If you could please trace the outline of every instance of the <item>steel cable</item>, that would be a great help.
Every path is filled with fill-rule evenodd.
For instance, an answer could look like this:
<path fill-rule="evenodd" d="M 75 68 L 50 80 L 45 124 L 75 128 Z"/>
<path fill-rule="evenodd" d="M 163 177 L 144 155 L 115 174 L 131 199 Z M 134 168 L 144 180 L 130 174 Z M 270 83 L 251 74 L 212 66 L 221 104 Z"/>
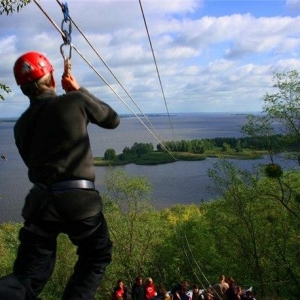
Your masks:
<path fill-rule="evenodd" d="M 153 58 L 160 85 L 165 105 L 169 120 L 170 125 L 172 130 L 173 136 L 174 138 L 174 132 L 172 124 L 168 107 L 164 91 L 160 75 L 158 67 L 156 58 L 152 44 L 152 43 L 146 20 L 142 5 L 141 0 L 139 0 L 139 2 L 145 26 L 149 42 Z"/>
<path fill-rule="evenodd" d="M 97 56 L 102 62 L 107 69 L 121 87 L 123 90 L 132 101 L 135 105 L 139 111 L 147 121 L 151 127 L 155 132 L 159 137 L 159 134 L 149 119 L 142 111 L 139 106 L 126 89 L 123 85 L 115 75 L 111 69 L 108 65 L 95 48 L 91 43 L 83 32 L 74 21 L 70 16 L 70 20 L 91 48 Z M 63 5 L 61 4 L 59 0 L 56 0 L 56 1 L 60 6 L 63 10 Z"/>
<path fill-rule="evenodd" d="M 140 122 L 152 135 L 157 141 L 161 144 L 165 151 L 167 151 L 174 160 L 176 160 L 176 159 L 171 152 L 165 145 L 151 130 L 141 119 L 131 108 L 119 95 L 110 85 L 105 79 L 79 51 L 72 43 L 70 45 L 78 54 L 93 70 L 99 77 L 110 89 L 124 104 L 135 116 Z M 59 32 L 62 35 L 63 39 L 66 38 L 64 33 L 55 22 L 46 12 L 36 0 L 34 0 L 35 3 L 43 13 Z"/>

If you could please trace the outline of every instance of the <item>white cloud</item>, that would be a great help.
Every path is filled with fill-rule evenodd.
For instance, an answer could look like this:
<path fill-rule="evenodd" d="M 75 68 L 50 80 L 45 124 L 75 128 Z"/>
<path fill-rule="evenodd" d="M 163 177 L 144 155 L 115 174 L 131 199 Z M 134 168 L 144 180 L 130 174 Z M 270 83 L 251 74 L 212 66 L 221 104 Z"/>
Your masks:
<path fill-rule="evenodd" d="M 206 9 L 211 2 L 192 0 L 143 0 L 142 3 L 164 90 L 171 112 L 190 111 L 261 111 L 260 98 L 271 88 L 273 73 L 291 69 L 299 69 L 300 17 L 296 15 L 276 14 L 256 17 L 254 10 L 246 14 L 236 11 L 231 14 L 205 15 Z M 69 2 L 70 15 L 117 77 L 145 113 L 150 112 L 165 112 L 165 107 L 144 23 L 138 1 L 124 0 L 89 0 Z M 58 85 L 63 69 L 63 62 L 60 50 L 62 39 L 58 31 L 35 5 L 33 2 L 18 14 L 11 16 L 0 16 L 0 53 L 6 58 L 1 62 L 0 81 L 12 88 L 14 92 L 6 97 L 5 101 L 0 103 L 0 117 L 19 115 L 28 106 L 28 100 L 24 98 L 15 83 L 12 72 L 13 63 L 19 55 L 26 51 L 35 50 L 42 52 L 50 58 L 54 66 Z M 122 114 L 129 111 L 77 53 L 72 50 L 72 70 L 79 83 L 88 88 L 102 99 L 116 105 Z M 130 105 L 134 106 L 101 61 L 74 26 L 72 27 L 72 43 L 109 83 Z M 53 2 L 44 0 L 38 1 L 53 20 L 60 26 L 63 16 L 59 6 Z M 286 1 L 286 8 L 295 5 L 294 1 Z M 270 3 L 270 7 L 281 5 L 275 1 Z M 58 86 L 58 93 L 63 91 Z"/>
<path fill-rule="evenodd" d="M 287 9 L 295 13 L 299 13 L 300 11 L 300 0 L 286 0 L 286 5 Z"/>

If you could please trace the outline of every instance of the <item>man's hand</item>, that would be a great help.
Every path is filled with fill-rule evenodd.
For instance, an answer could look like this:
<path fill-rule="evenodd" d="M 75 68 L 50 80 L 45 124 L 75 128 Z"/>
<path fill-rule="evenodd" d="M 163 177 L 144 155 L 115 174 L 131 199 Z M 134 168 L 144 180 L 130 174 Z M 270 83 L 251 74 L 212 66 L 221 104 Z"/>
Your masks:
<path fill-rule="evenodd" d="M 80 87 L 77 82 L 74 76 L 70 74 L 69 75 L 65 75 L 65 72 L 62 77 L 61 84 L 62 84 L 62 88 L 67 92 L 74 91 L 78 90 Z"/>
<path fill-rule="evenodd" d="M 62 88 L 67 92 L 78 90 L 80 87 L 77 82 L 74 76 L 72 75 L 71 74 L 71 63 L 69 59 L 67 57 L 64 62 L 64 72 L 62 76 L 61 85 L 62 83 Z"/>

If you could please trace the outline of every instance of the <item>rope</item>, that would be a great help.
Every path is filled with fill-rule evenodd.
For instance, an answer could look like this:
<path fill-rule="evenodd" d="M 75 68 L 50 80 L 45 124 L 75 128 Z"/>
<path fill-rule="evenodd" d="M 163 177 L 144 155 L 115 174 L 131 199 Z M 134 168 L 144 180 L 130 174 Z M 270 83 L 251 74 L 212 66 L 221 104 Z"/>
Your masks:
<path fill-rule="evenodd" d="M 141 1 L 142 0 L 139 0 L 139 2 L 143 18 L 147 34 L 150 46 L 152 53 L 153 59 L 155 64 L 156 70 L 158 77 L 162 93 L 166 108 L 169 120 L 170 125 L 172 130 L 173 136 L 174 138 L 174 132 L 170 116 L 166 99 L 160 75 L 158 68 L 158 67 L 151 40 L 147 24 Z"/>
<path fill-rule="evenodd" d="M 166 148 L 164 144 L 151 130 L 141 119 L 129 106 L 118 94 L 110 85 L 104 78 L 79 51 L 74 45 L 70 43 L 70 45 L 78 54 L 94 71 L 99 77 L 110 89 L 125 105 L 137 118 L 143 125 L 153 136 L 163 147 L 170 155 L 175 161 L 176 159 L 170 151 L 170 150 Z M 34 0 L 35 3 L 48 19 L 54 26 L 57 29 L 64 39 L 66 38 L 65 34 L 49 16 L 41 6 L 42 5 L 38 4 L 36 0 Z"/>

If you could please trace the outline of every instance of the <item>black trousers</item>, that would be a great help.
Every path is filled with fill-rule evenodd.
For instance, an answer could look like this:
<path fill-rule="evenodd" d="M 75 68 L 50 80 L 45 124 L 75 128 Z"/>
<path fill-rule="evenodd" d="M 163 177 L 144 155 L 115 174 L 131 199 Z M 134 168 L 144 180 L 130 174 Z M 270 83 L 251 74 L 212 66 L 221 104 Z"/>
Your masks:
<path fill-rule="evenodd" d="M 103 277 L 106 266 L 111 262 L 112 248 L 112 244 L 110 240 L 107 225 L 103 213 L 97 215 L 80 221 L 64 222 L 61 223 L 45 221 L 25 222 L 19 233 L 20 244 L 17 255 L 12 274 L 0 279 L 0 300 L 27 300 L 36 299 L 44 287 L 51 276 L 55 266 L 57 237 L 59 233 L 66 233 L 69 237 L 73 244 L 77 246 L 77 251 L 78 259 L 74 268 L 74 271 L 68 282 L 61 299 L 66 300 L 81 300 L 79 299 L 89 300 L 94 299 L 97 288 Z"/>

